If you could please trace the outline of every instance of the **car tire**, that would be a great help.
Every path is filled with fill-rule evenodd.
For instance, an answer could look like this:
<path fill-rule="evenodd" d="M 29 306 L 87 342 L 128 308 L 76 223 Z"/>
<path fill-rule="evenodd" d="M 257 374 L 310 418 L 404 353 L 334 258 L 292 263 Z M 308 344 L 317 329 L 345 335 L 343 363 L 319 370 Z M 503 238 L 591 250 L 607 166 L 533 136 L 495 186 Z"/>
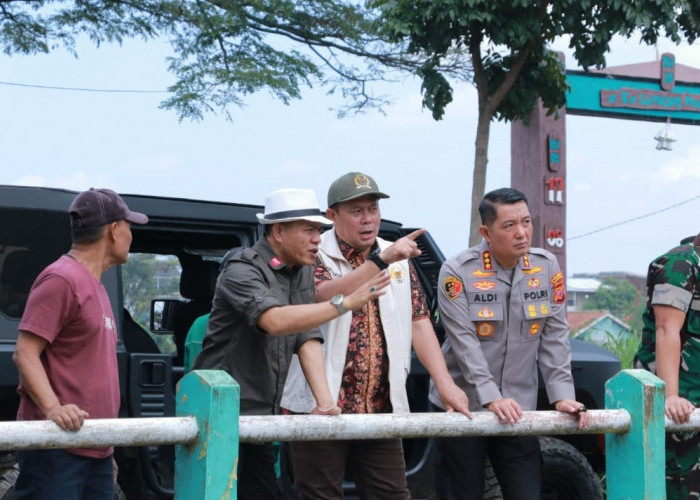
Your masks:
<path fill-rule="evenodd" d="M 559 439 L 548 437 L 539 437 L 542 452 L 543 462 L 542 499 L 578 500 L 603 500 L 603 494 L 600 481 L 587 459 L 572 445 Z"/>
<path fill-rule="evenodd" d="M 542 475 L 542 500 L 603 500 L 604 497 L 599 479 L 587 460 L 574 446 L 559 439 L 548 437 L 539 437 L 543 464 Z M 501 500 L 503 497 L 491 464 L 487 460 L 485 472 L 485 500 Z"/>

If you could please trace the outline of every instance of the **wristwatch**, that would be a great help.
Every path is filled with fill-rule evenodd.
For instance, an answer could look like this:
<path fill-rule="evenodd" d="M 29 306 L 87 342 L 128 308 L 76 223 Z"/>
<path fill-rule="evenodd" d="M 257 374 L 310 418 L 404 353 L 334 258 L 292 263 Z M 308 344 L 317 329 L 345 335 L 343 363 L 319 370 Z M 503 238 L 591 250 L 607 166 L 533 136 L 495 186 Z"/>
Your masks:
<path fill-rule="evenodd" d="M 342 294 L 338 294 L 331 299 L 330 302 L 332 304 L 336 307 L 338 311 L 341 316 L 347 312 L 347 310 L 344 306 L 343 303 L 344 297 Z"/>
<path fill-rule="evenodd" d="M 380 249 L 377 249 L 369 254 L 368 259 L 374 263 L 379 269 L 380 270 L 384 270 L 388 268 L 390 266 L 385 261 L 381 259 L 380 255 Z"/>

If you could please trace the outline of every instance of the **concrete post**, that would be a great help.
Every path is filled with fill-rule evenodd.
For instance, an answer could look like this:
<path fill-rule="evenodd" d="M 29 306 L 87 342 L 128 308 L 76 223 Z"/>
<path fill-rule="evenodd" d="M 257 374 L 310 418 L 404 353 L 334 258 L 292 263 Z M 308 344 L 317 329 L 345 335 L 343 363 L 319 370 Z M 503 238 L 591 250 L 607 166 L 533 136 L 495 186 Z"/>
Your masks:
<path fill-rule="evenodd" d="M 626 434 L 606 434 L 606 459 L 607 499 L 612 500 L 666 500 L 665 483 L 665 453 L 664 382 L 646 370 L 623 370 L 606 383 L 606 409 L 626 408 L 631 416 L 630 430 Z"/>
<path fill-rule="evenodd" d="M 175 498 L 185 500 L 236 499 L 239 434 L 238 429 L 240 398 L 239 385 L 226 372 L 214 370 L 197 370 L 186 375 L 178 384 L 176 403 L 178 416 L 192 415 L 196 418 L 199 429 L 198 439 L 191 444 L 175 446 Z"/>

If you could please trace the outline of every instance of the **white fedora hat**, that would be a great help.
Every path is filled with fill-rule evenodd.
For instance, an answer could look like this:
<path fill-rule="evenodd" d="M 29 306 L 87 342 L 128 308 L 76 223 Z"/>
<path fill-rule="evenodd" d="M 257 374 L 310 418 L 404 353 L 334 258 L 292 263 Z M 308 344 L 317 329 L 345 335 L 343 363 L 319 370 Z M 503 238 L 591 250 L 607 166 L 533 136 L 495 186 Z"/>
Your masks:
<path fill-rule="evenodd" d="M 270 224 L 286 222 L 297 220 L 304 220 L 326 224 L 332 224 L 332 221 L 323 216 L 320 210 L 316 195 L 313 190 L 288 188 L 275 191 L 267 195 L 265 201 L 265 214 L 257 214 L 258 221 L 262 224 Z"/>

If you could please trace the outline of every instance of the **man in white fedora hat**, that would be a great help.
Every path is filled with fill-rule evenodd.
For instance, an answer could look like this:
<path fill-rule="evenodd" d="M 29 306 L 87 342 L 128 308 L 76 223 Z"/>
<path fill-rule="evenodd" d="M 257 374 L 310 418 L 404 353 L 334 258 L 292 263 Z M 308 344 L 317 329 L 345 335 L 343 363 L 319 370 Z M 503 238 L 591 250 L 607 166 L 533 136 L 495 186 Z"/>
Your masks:
<path fill-rule="evenodd" d="M 193 369 L 221 369 L 230 373 L 240 386 L 240 409 L 242 415 L 273 415 L 279 413 L 280 401 L 293 353 L 298 355 L 315 399 L 314 414 L 339 414 L 340 410 L 331 396 L 325 374 L 319 325 L 381 296 L 389 281 L 388 273 L 377 273 L 348 296 L 338 295 L 327 301 L 316 303 L 313 270 L 319 246 L 322 224 L 332 224 L 320 212 L 314 191 L 298 189 L 283 189 L 271 193 L 266 197 L 264 214 L 258 214 L 258 221 L 265 226 L 265 233 L 252 248 L 246 248 L 228 260 L 217 281 L 213 305 L 202 350 L 193 364 Z M 241 443 L 239 450 L 238 477 L 238 499 L 280 498 L 274 469 L 275 459 L 272 443 L 259 444 Z"/>

